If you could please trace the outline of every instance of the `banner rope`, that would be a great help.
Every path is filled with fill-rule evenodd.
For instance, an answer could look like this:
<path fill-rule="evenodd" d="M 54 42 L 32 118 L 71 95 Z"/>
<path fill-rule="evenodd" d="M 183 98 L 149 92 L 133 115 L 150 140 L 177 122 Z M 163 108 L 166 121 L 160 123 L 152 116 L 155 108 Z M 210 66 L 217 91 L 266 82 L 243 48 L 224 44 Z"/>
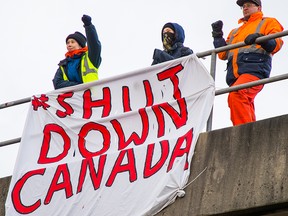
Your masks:
<path fill-rule="evenodd" d="M 207 170 L 207 165 L 194 179 L 187 184 L 181 189 L 178 190 L 176 196 L 171 197 L 165 204 L 162 208 L 153 214 L 154 215 L 155 215 L 160 212 L 165 208 L 171 204 L 175 201 L 176 197 L 177 196 L 181 198 L 185 196 L 185 192 L 184 189 L 191 184 L 198 178 Z"/>
<path fill-rule="evenodd" d="M 186 184 L 183 188 L 184 189 L 192 183 L 198 178 L 207 170 L 207 165 L 193 180 Z"/>

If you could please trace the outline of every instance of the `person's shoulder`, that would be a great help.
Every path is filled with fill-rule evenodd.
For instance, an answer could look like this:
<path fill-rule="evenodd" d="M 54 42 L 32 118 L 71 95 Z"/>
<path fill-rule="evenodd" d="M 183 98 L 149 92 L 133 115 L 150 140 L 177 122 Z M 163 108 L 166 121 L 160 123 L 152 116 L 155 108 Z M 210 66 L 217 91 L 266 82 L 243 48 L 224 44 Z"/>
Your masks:
<path fill-rule="evenodd" d="M 276 18 L 272 17 L 263 17 L 263 20 L 267 21 L 267 23 L 273 23 L 273 24 L 281 26 L 283 29 L 282 25 Z"/>
<path fill-rule="evenodd" d="M 261 19 L 269 21 L 274 21 L 279 22 L 275 17 L 264 17 Z"/>
<path fill-rule="evenodd" d="M 62 66 L 67 64 L 67 58 L 60 60 L 58 64 L 58 66 Z"/>
<path fill-rule="evenodd" d="M 183 46 L 181 49 L 182 56 L 185 55 L 185 56 L 191 54 L 193 54 L 193 50 L 191 48 Z"/>

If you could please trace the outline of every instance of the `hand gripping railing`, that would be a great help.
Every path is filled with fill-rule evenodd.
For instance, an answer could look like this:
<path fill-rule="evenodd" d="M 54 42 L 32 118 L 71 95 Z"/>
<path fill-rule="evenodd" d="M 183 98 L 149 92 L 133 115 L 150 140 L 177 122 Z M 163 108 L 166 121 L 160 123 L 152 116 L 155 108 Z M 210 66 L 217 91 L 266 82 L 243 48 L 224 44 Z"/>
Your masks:
<path fill-rule="evenodd" d="M 242 47 L 246 45 L 243 41 L 238 43 L 210 50 L 204 52 L 196 53 L 196 54 L 198 58 L 202 58 L 211 55 L 211 58 L 210 73 L 215 81 L 216 67 L 217 53 L 230 50 L 237 48 Z M 216 90 L 215 95 L 215 96 L 238 90 L 255 86 L 268 83 L 279 81 L 286 79 L 288 79 L 288 73 L 281 75 L 272 77 L 251 82 L 231 87 L 223 88 L 225 89 Z M 257 38 L 255 42 L 259 43 L 272 39 L 281 37 L 286 36 L 288 35 L 288 30 L 285 31 Z M 29 97 L 26 98 L 2 104 L 0 104 L 0 109 L 7 108 L 13 106 L 18 105 L 29 102 L 32 99 Z M 0 147 L 1 147 L 21 142 L 21 138 L 16 138 L 14 139 L 9 140 L 1 142 L 0 143 Z M 206 131 L 211 131 L 212 127 L 213 107 L 207 122 Z"/>

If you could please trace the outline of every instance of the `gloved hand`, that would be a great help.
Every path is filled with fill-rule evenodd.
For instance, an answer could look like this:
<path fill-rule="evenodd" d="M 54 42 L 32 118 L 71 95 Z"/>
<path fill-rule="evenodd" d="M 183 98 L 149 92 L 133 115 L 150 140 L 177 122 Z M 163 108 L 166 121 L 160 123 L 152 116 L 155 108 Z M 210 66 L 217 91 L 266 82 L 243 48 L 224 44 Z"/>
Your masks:
<path fill-rule="evenodd" d="M 250 45 L 254 43 L 255 43 L 256 39 L 259 37 L 263 36 L 263 34 L 257 33 L 252 33 L 254 34 L 249 34 L 245 39 L 245 41 L 244 39 L 245 44 Z"/>
<path fill-rule="evenodd" d="M 217 38 L 222 38 L 223 36 L 223 32 L 222 30 L 223 26 L 223 22 L 220 20 L 217 21 L 211 24 L 213 32 L 212 30 L 212 37 Z"/>
<path fill-rule="evenodd" d="M 84 26 L 88 26 L 92 24 L 91 20 L 93 19 L 89 16 L 84 14 L 82 17 L 82 21 L 84 24 Z"/>

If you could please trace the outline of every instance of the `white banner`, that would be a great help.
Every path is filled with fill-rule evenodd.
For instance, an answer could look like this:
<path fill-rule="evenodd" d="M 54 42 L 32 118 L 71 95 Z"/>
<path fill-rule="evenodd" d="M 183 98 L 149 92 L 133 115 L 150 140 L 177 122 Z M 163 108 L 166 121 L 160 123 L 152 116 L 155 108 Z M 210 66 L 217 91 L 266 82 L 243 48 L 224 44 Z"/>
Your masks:
<path fill-rule="evenodd" d="M 152 66 L 113 78 L 67 88 L 32 97 L 31 103 L 21 141 L 18 155 L 6 202 L 6 215 L 50 215 L 55 216 L 118 215 L 154 215 L 167 205 L 173 202 L 179 194 L 183 194 L 183 189 L 188 180 L 191 162 L 198 135 L 203 130 L 213 105 L 215 92 L 214 81 L 200 61 L 194 54 L 183 58 Z"/>

